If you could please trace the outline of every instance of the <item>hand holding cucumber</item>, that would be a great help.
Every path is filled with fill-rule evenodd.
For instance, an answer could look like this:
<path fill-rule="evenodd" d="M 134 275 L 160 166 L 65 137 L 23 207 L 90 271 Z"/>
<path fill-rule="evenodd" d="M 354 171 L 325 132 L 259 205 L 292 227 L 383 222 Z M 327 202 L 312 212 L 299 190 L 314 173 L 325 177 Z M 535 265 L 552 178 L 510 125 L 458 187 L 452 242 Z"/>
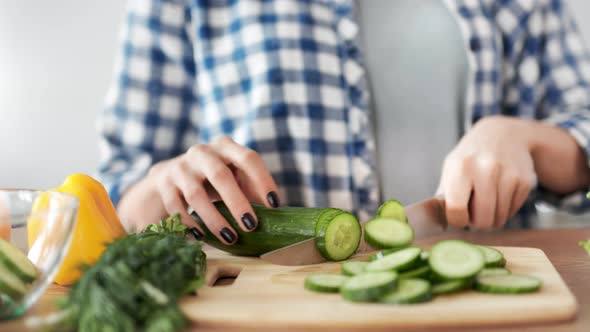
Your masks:
<path fill-rule="evenodd" d="M 192 228 L 196 236 L 203 236 L 204 230 L 188 215 L 187 207 L 191 207 L 204 222 L 209 230 L 224 244 L 233 244 L 238 240 L 238 234 L 212 204 L 212 199 L 221 199 L 228 207 L 243 232 L 250 232 L 257 228 L 258 221 L 250 202 L 259 202 L 270 208 L 280 206 L 277 187 L 262 159 L 255 151 L 238 144 L 228 137 L 221 137 L 208 144 L 193 145 L 187 152 L 174 158 L 157 163 L 150 170 L 146 177 L 128 190 L 119 203 L 118 208 L 122 220 L 130 227 L 142 230 L 156 215 L 163 216 L 179 213 L 183 223 Z"/>

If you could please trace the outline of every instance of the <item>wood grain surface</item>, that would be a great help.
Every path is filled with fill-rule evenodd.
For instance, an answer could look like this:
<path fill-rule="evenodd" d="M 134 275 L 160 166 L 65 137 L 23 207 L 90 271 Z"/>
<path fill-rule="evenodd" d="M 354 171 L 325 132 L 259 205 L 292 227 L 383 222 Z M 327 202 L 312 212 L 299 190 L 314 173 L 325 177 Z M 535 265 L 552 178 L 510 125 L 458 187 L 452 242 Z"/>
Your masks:
<path fill-rule="evenodd" d="M 321 294 L 304 290 L 303 283 L 305 276 L 312 272 L 327 273 L 340 273 L 340 263 L 327 263 L 305 266 L 282 266 L 269 264 L 256 258 L 235 257 L 216 251 L 210 251 L 208 262 L 208 284 L 212 285 L 219 276 L 237 276 L 233 284 L 226 286 L 206 286 L 199 290 L 198 296 L 189 297 L 182 301 L 181 306 L 187 317 L 202 327 L 249 328 L 271 331 L 283 327 L 334 330 L 342 331 L 361 328 L 374 329 L 432 327 L 483 326 L 491 324 L 523 324 L 566 321 L 574 318 L 577 310 L 576 300 L 541 249 L 513 247 L 495 247 L 503 253 L 507 261 L 507 268 L 514 273 L 536 276 L 544 282 L 540 292 L 517 295 L 498 295 L 470 291 L 436 298 L 431 302 L 412 305 L 392 305 L 361 303 L 351 303 L 342 299 L 339 294 Z M 367 254 L 355 259 L 368 260 Z"/>
<path fill-rule="evenodd" d="M 502 326 L 491 321 L 489 326 L 476 328 L 468 326 L 449 328 L 443 328 L 435 325 L 429 328 L 419 328 L 413 329 L 403 328 L 395 330 L 430 331 L 452 331 L 503 332 L 507 331 L 542 332 L 586 332 L 590 330 L 590 258 L 586 252 L 577 245 L 578 241 L 590 238 L 590 228 L 573 229 L 509 231 L 488 233 L 480 232 L 472 232 L 445 234 L 417 241 L 422 245 L 429 245 L 439 240 L 447 238 L 457 238 L 492 246 L 514 246 L 539 248 L 545 253 L 577 300 L 578 306 L 578 314 L 573 320 L 559 323 L 537 323 Z M 54 310 L 53 303 L 56 297 L 64 293 L 64 289 L 58 286 L 51 286 L 39 303 L 32 308 L 23 318 L 9 322 L 0 323 L 0 331 L 29 331 L 23 324 L 25 318 L 38 314 L 45 314 Z M 255 331 L 260 329 L 254 327 L 241 326 L 234 329 L 225 327 L 205 326 L 195 323 L 188 331 Z M 316 330 L 320 328 L 318 324 L 298 329 L 292 326 L 278 326 L 272 331 L 290 330 Z M 230 264 L 222 274 L 231 274 L 240 269 L 239 265 Z M 379 328 L 369 328 L 359 323 L 356 330 L 361 331 L 373 331 L 384 330 Z M 258 317 L 272 316 L 272 310 L 256 313 Z M 255 303 L 258 295 L 257 291 L 251 290 L 251 303 Z M 550 310 L 544 310 L 548 315 Z M 517 313 L 524 310 L 520 309 Z"/>

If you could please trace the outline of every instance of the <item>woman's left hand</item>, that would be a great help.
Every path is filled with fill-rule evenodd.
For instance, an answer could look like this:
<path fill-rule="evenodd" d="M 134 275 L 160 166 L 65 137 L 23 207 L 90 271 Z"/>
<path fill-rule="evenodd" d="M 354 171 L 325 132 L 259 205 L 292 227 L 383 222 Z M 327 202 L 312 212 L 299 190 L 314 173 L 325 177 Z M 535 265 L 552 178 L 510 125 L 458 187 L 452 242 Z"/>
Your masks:
<path fill-rule="evenodd" d="M 457 227 L 469 226 L 479 229 L 503 226 L 509 218 L 513 216 L 523 204 L 536 183 L 536 176 L 532 152 L 532 129 L 529 121 L 500 116 L 495 116 L 482 119 L 464 136 L 445 160 L 437 194 L 444 196 L 447 220 L 449 225 Z"/>

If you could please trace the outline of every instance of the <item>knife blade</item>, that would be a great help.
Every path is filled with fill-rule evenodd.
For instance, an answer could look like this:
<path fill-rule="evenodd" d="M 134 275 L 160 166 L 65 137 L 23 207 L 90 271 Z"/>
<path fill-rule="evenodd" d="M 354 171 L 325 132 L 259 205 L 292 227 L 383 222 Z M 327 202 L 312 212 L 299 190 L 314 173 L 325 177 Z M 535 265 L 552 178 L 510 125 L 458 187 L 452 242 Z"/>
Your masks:
<path fill-rule="evenodd" d="M 434 197 L 405 207 L 405 211 L 410 224 L 414 230 L 415 238 L 418 238 L 438 234 L 447 230 L 447 222 L 444 207 L 444 199 L 441 197 Z M 315 238 L 311 238 L 261 255 L 260 258 L 273 264 L 290 266 L 299 265 L 308 265 L 322 263 L 327 261 L 320 253 L 317 248 L 315 242 Z M 362 236 L 357 254 L 369 252 L 375 250 L 364 241 L 364 236 Z"/>

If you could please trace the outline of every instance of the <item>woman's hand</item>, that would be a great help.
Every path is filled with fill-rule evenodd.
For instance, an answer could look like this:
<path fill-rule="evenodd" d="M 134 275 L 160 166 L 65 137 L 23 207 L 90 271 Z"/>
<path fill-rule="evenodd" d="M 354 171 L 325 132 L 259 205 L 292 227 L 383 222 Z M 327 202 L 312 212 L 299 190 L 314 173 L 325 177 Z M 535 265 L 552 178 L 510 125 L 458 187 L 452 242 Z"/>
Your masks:
<path fill-rule="evenodd" d="M 470 226 L 474 228 L 486 228 L 503 226 L 507 220 L 514 215 L 523 204 L 536 183 L 535 165 L 532 154 L 535 122 L 499 116 L 482 119 L 465 135 L 445 160 L 437 193 L 444 195 L 447 220 L 450 225 L 457 227 Z"/>
<path fill-rule="evenodd" d="M 245 232 L 253 231 L 258 226 L 257 218 L 248 202 L 253 201 L 264 203 L 267 207 L 277 207 L 279 203 L 276 185 L 263 161 L 255 151 L 238 144 L 228 137 L 222 137 L 209 144 L 201 144 L 193 146 L 184 154 L 172 159 L 155 164 L 150 170 L 146 178 L 128 191 L 119 204 L 119 212 L 135 220 L 130 222 L 137 226 L 141 219 L 133 216 L 132 213 L 137 213 L 139 207 L 132 200 L 141 201 L 142 196 L 147 198 L 145 193 L 150 193 L 159 199 L 150 199 L 143 207 L 150 210 L 148 214 L 162 216 L 169 214 L 179 213 L 184 224 L 197 229 L 202 237 L 203 231 L 187 213 L 187 206 L 192 207 L 205 223 L 208 229 L 224 243 L 231 244 L 236 243 L 238 235 L 212 204 L 213 199 L 222 199 Z"/>

